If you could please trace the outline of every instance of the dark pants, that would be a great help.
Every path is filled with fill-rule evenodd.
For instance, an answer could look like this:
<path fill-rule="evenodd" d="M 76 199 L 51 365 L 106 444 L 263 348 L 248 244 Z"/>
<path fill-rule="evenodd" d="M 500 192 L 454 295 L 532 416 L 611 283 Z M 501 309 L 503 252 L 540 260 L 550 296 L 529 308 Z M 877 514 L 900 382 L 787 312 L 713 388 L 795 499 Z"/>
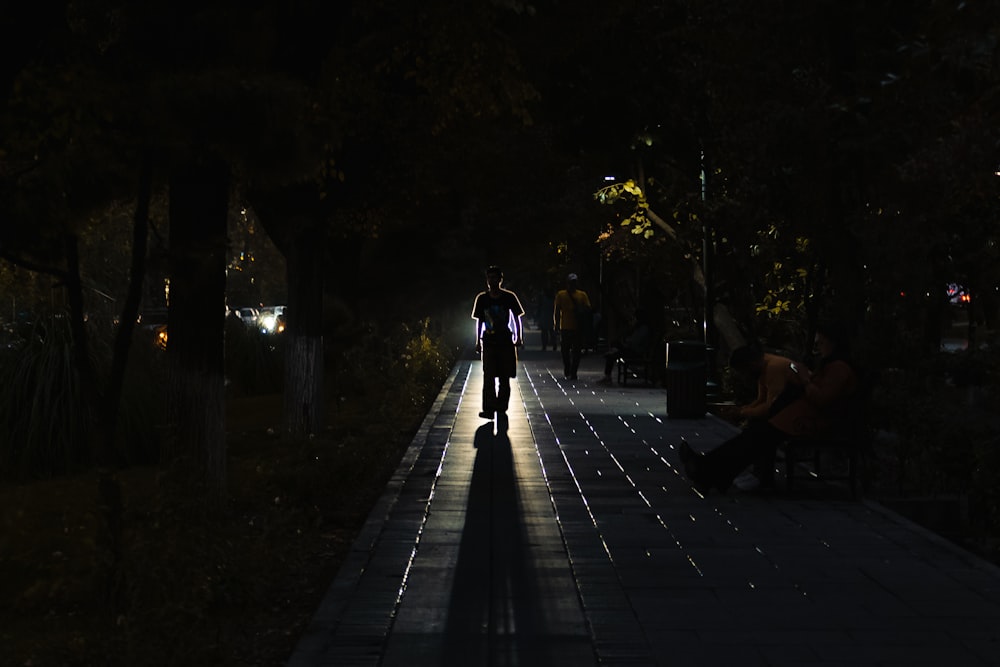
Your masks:
<path fill-rule="evenodd" d="M 489 412 L 506 413 L 509 405 L 509 399 L 511 394 L 510 377 L 501 377 L 493 378 L 485 376 L 482 397 L 482 412 Z"/>
<path fill-rule="evenodd" d="M 510 378 L 514 377 L 516 372 L 516 348 L 512 345 L 484 345 L 482 351 L 482 359 L 484 374 L 484 381 L 482 397 L 482 408 L 484 412 L 493 412 L 506 413 L 511 393 Z"/>
<path fill-rule="evenodd" d="M 789 436 L 766 421 L 760 420 L 750 422 L 739 434 L 706 453 L 699 464 L 700 475 L 702 480 L 723 491 L 729 488 L 736 477 L 748 466 L 753 465 L 757 476 L 765 484 L 773 481 L 774 462 L 778 443 Z"/>
<path fill-rule="evenodd" d="M 582 355 L 581 346 L 582 342 L 580 332 L 576 330 L 568 330 L 565 329 L 561 330 L 561 337 L 562 357 L 564 365 L 564 375 L 569 378 L 576 379 L 578 369 Z"/>
<path fill-rule="evenodd" d="M 551 344 L 553 350 L 556 350 L 558 346 L 558 342 L 553 329 L 540 329 L 541 337 L 541 344 L 542 350 L 547 350 L 550 344 Z"/>

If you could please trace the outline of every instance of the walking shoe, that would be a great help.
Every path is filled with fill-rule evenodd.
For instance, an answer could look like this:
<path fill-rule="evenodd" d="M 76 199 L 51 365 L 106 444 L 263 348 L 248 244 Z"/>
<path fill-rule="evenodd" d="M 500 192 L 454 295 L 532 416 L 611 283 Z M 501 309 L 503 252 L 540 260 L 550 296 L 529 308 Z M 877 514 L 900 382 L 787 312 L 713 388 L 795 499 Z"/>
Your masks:
<path fill-rule="evenodd" d="M 480 411 L 479 413 L 479 417 L 490 420 L 493 420 L 494 416 L 494 412 Z"/>

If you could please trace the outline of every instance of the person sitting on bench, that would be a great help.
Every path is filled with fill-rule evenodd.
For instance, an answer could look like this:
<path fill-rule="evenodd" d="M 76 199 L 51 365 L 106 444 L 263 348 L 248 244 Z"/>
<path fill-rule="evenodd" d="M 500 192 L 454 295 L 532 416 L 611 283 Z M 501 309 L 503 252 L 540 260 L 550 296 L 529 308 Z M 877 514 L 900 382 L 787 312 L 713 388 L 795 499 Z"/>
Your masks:
<path fill-rule="evenodd" d="M 636 309 L 634 322 L 628 333 L 618 341 L 612 345 L 604 356 L 605 360 L 604 374 L 597 384 L 612 385 L 612 368 L 619 359 L 638 358 L 644 358 L 648 352 L 651 341 L 652 331 L 647 317 L 642 309 Z"/>
<path fill-rule="evenodd" d="M 713 487 L 725 494 L 738 474 L 754 463 L 758 470 L 768 470 L 773 474 L 777 445 L 790 437 L 817 434 L 829 429 L 843 414 L 848 399 L 857 388 L 857 375 L 849 358 L 849 340 L 841 327 L 833 324 L 823 324 L 817 328 L 813 346 L 820 359 L 818 366 L 804 386 L 800 396 L 782 406 L 780 399 L 771 408 L 766 419 L 752 419 L 740 433 L 705 454 L 696 454 L 683 439 L 680 445 L 680 455 L 686 476 L 703 496 Z M 772 480 L 761 480 L 763 485 Z"/>

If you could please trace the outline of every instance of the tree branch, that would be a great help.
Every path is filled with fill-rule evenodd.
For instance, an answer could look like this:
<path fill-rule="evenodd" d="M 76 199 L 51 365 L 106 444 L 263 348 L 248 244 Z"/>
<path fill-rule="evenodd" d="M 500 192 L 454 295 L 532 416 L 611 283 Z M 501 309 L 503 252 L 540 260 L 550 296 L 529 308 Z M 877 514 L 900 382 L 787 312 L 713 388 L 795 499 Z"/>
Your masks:
<path fill-rule="evenodd" d="M 68 279 L 68 272 L 64 269 L 39 264 L 25 258 L 14 255 L 4 250 L 0 250 L 0 259 L 27 270 L 52 276 L 57 278 L 64 282 Z"/>

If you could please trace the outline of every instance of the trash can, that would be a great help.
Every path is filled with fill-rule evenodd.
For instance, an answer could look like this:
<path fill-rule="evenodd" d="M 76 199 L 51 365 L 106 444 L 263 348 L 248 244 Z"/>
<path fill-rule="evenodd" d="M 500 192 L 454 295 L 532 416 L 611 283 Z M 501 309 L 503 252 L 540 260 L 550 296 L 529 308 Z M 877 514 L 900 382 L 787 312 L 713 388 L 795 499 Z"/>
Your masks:
<path fill-rule="evenodd" d="M 707 378 L 707 349 L 705 344 L 699 341 L 680 340 L 666 342 L 666 360 L 665 377 L 667 417 L 672 418 L 702 418 L 707 412 L 706 384 Z"/>

